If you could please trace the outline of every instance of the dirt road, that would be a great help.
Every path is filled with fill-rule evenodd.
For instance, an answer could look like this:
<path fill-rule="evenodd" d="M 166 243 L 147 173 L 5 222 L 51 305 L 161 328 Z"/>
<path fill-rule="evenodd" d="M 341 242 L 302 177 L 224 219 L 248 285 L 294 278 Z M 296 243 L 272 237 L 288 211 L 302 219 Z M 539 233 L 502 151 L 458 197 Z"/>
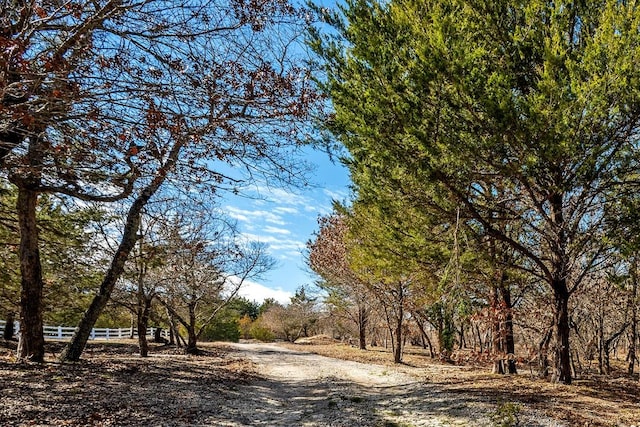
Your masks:
<path fill-rule="evenodd" d="M 445 391 L 439 386 L 429 383 L 428 372 L 407 369 L 365 364 L 328 358 L 304 352 L 298 352 L 272 344 L 231 344 L 230 349 L 235 356 L 252 360 L 263 379 L 238 386 L 228 392 L 224 405 L 211 421 L 214 425 L 227 426 L 345 426 L 407 427 L 414 426 L 496 426 L 494 418 L 499 403 L 480 395 L 451 394 Z M 520 426 L 562 426 L 540 414 L 521 407 L 518 416 Z"/>

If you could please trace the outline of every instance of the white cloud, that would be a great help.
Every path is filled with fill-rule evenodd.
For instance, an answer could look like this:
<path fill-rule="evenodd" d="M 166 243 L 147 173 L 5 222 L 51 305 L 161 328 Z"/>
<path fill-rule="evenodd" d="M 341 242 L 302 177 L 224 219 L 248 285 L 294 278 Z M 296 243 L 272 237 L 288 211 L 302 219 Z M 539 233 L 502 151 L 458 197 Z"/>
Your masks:
<path fill-rule="evenodd" d="M 329 189 L 323 189 L 323 193 L 327 196 L 333 200 L 341 201 L 347 198 L 347 193 L 344 191 L 336 191 Z"/>
<path fill-rule="evenodd" d="M 300 206 L 306 211 L 315 211 L 314 200 L 308 197 L 300 195 L 284 189 L 263 186 L 256 189 L 258 193 L 266 196 L 269 201 L 277 206 L 274 211 L 279 210 L 284 213 L 298 213 L 296 209 L 296 212 L 286 211 L 292 209 L 291 206 Z"/>
<path fill-rule="evenodd" d="M 299 213 L 299 211 L 297 208 L 280 206 L 273 209 L 273 212 L 280 214 L 289 214 L 294 215 Z"/>
<path fill-rule="evenodd" d="M 299 260 L 301 255 L 301 250 L 300 249 L 293 251 L 293 250 L 285 252 L 279 253 L 278 255 L 278 259 L 281 260 L 286 261 L 295 260 Z"/>
<path fill-rule="evenodd" d="M 253 281 L 245 281 L 240 289 L 238 293 L 239 296 L 244 297 L 251 301 L 255 301 L 261 303 L 268 298 L 272 298 L 281 303 L 286 304 L 290 303 L 290 299 L 293 295 L 291 292 L 283 290 L 280 288 L 273 289 Z"/>
<path fill-rule="evenodd" d="M 249 233 L 243 233 L 242 235 L 244 239 L 251 241 L 255 241 L 267 244 L 271 251 L 286 251 L 299 253 L 299 252 L 305 245 L 305 243 L 298 240 L 292 239 L 283 239 L 282 237 L 269 235 L 260 235 Z"/>
<path fill-rule="evenodd" d="M 280 205 L 281 204 L 293 206 L 303 206 L 308 204 L 309 200 L 308 198 L 291 192 L 283 189 L 275 188 L 262 188 L 269 195 L 269 199 L 276 204 Z"/>
<path fill-rule="evenodd" d="M 280 215 L 284 216 L 314 213 L 325 215 L 331 212 L 331 201 L 321 202 L 316 198 L 300 195 L 281 188 L 273 188 L 265 186 L 261 186 L 256 189 L 257 194 L 276 207 L 267 212 L 273 215 Z M 346 193 L 338 191 L 323 189 L 322 194 L 332 200 L 344 200 Z M 242 211 L 247 217 L 248 211 Z M 260 213 L 266 211 L 256 211 Z"/>
<path fill-rule="evenodd" d="M 227 207 L 226 209 L 230 217 L 238 221 L 243 222 L 249 222 L 249 218 L 245 215 L 243 215 L 239 209 L 236 209 L 231 207 Z"/>
<path fill-rule="evenodd" d="M 279 234 L 283 234 L 287 235 L 292 233 L 290 232 L 292 231 L 285 229 L 269 226 L 265 226 L 264 228 L 264 232 L 268 233 Z"/>
<path fill-rule="evenodd" d="M 281 216 L 268 211 L 260 210 L 248 210 L 242 209 L 232 206 L 225 206 L 226 211 L 230 217 L 235 219 L 238 221 L 246 223 L 250 223 L 258 219 L 262 219 L 266 222 L 279 225 L 286 225 L 286 221 L 283 220 Z"/>

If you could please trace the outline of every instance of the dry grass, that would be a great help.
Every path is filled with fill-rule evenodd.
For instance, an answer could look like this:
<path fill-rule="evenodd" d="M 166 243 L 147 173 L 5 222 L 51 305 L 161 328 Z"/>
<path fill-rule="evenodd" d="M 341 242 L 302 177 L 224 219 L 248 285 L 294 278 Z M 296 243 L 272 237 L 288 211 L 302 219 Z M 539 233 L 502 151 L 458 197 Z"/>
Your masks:
<path fill-rule="evenodd" d="M 409 348 L 405 353 L 400 369 L 414 375 L 421 376 L 425 381 L 442 386 L 446 391 L 471 395 L 490 396 L 497 402 L 508 402 L 521 403 L 541 411 L 551 418 L 563 421 L 572 426 L 640 426 L 640 385 L 636 374 L 633 379 L 623 374 L 623 362 L 614 362 L 614 373 L 610 376 L 603 376 L 592 373 L 580 375 L 571 386 L 554 383 L 532 376 L 528 366 L 519 366 L 519 375 L 499 375 L 491 373 L 491 363 L 478 361 L 471 364 L 456 365 L 431 359 L 425 351 L 419 348 Z M 378 347 L 364 351 L 345 344 L 323 345 L 310 345 L 282 344 L 289 348 L 340 359 L 390 366 L 394 365 L 391 351 Z"/>

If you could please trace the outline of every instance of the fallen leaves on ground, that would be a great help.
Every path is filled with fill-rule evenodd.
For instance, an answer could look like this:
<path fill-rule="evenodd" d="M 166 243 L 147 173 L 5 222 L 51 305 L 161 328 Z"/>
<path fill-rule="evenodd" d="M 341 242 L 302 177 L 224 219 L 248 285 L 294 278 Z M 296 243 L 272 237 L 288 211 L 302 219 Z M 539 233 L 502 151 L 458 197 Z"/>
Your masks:
<path fill-rule="evenodd" d="M 497 402 L 509 402 L 526 404 L 543 412 L 550 417 L 567 423 L 572 426 L 640 426 L 640 385 L 637 374 L 632 378 L 623 373 L 624 364 L 620 361 L 618 368 L 611 376 L 598 375 L 594 372 L 582 372 L 574 381 L 572 385 L 555 384 L 534 375 L 528 366 L 519 366 L 519 375 L 500 375 L 491 373 L 491 365 L 487 363 L 478 363 L 457 365 L 432 359 L 421 349 L 412 346 L 403 358 L 403 370 L 414 375 L 422 375 L 426 381 L 442 386 L 444 391 L 461 394 L 490 396 Z M 324 345 L 299 345 L 286 343 L 281 345 L 300 351 L 306 351 L 321 355 L 340 359 L 391 366 L 395 364 L 389 350 L 379 347 L 370 348 L 365 351 L 346 344 Z"/>
<path fill-rule="evenodd" d="M 61 345 L 57 343 L 47 344 L 50 356 L 44 364 L 21 363 L 15 361 L 13 346 L 4 347 L 0 355 L 0 389 L 3 393 L 0 408 L 0 426 L 112 426 L 191 425 L 204 422 L 208 414 L 217 412 L 225 400 L 225 395 L 237 384 L 250 381 L 257 375 L 249 361 L 226 356 L 219 348 L 208 346 L 197 356 L 186 356 L 170 346 L 152 346 L 148 359 L 136 356 L 137 346 L 131 343 L 90 343 L 81 362 L 60 364 L 53 356 Z"/>
<path fill-rule="evenodd" d="M 257 367 L 220 344 L 203 344 L 201 354 L 194 356 L 186 355 L 174 347 L 152 345 L 149 358 L 139 358 L 135 341 L 90 343 L 80 363 L 60 364 L 56 360 L 63 343 L 47 343 L 47 362 L 43 364 L 22 363 L 15 361 L 15 342 L 0 344 L 0 389 L 3 395 L 0 410 L 0 426 L 137 426 L 164 425 L 177 426 L 210 425 L 210 420 L 226 416 L 223 408 L 234 400 L 247 398 L 238 395 L 244 387 L 261 379 Z M 637 379 L 627 377 L 620 372 L 610 377 L 590 374 L 580 375 L 572 386 L 554 384 L 531 375 L 528 367 L 520 367 L 520 375 L 490 375 L 490 365 L 461 366 L 437 361 L 416 350 L 405 355 L 405 365 L 393 365 L 389 351 L 379 348 L 364 351 L 342 344 L 312 345 L 280 344 L 294 349 L 298 352 L 309 352 L 340 359 L 390 366 L 417 377 L 426 384 L 432 384 L 448 395 L 455 395 L 463 399 L 475 399 L 526 405 L 570 426 L 627 426 L 640 424 L 640 389 Z"/>

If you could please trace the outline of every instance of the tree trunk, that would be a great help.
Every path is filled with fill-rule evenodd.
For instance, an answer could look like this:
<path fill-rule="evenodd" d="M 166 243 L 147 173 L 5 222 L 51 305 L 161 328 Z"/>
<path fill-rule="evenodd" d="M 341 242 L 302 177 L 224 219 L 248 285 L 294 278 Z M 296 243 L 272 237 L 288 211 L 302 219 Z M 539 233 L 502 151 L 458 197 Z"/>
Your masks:
<path fill-rule="evenodd" d="M 379 338 L 379 329 L 376 327 L 373 332 L 372 335 L 371 344 L 370 342 L 371 347 L 376 347 L 380 344 L 378 344 Z"/>
<path fill-rule="evenodd" d="M 358 308 L 358 318 L 359 340 L 359 348 L 362 350 L 366 350 L 366 330 L 368 322 L 368 315 L 365 307 L 361 305 Z"/>
<path fill-rule="evenodd" d="M 147 332 L 149 317 L 150 309 L 152 300 L 148 298 L 143 297 L 139 297 L 138 315 L 137 326 L 138 334 L 139 352 L 141 357 L 148 357 L 148 347 Z"/>
<path fill-rule="evenodd" d="M 137 238 L 136 234 L 140 223 L 140 212 L 142 205 L 137 209 L 131 207 L 121 242 L 113 258 L 112 263 L 103 280 L 98 292 L 94 297 L 89 307 L 85 312 L 70 342 L 63 351 L 60 357 L 60 361 L 78 361 L 85 347 L 90 335 L 90 333 L 103 309 L 106 307 L 116 283 L 124 269 L 125 263 L 135 243 Z"/>
<path fill-rule="evenodd" d="M 579 352 L 577 350 L 572 352 L 573 353 L 572 362 L 574 378 L 577 378 L 578 373 L 579 373 L 583 372 L 583 368 L 582 363 L 579 356 Z"/>
<path fill-rule="evenodd" d="M 180 340 L 180 336 L 178 332 L 174 316 L 173 316 L 168 307 L 165 307 L 167 315 L 169 321 L 170 333 L 169 344 L 172 345 L 174 344 L 174 338 L 175 340 L 175 345 L 180 348 L 182 344 Z"/>
<path fill-rule="evenodd" d="M 184 142 L 176 141 L 165 163 L 157 172 L 153 180 L 140 193 L 130 207 L 126 220 L 122 238 L 106 274 L 102 282 L 98 293 L 83 316 L 70 342 L 60 356 L 60 361 L 78 361 L 85 347 L 91 331 L 110 298 L 112 292 L 124 269 L 125 263 L 137 240 L 137 235 L 140 225 L 142 211 L 144 207 L 165 181 L 168 174 L 175 166 Z"/>
<path fill-rule="evenodd" d="M 396 319 L 395 333 L 396 337 L 394 349 L 394 363 L 402 363 L 403 333 L 403 329 L 405 294 L 404 284 L 402 282 L 398 282 L 396 290 L 396 302 L 397 307 L 393 310 L 396 314 Z"/>
<path fill-rule="evenodd" d="M 402 363 L 402 339 L 403 309 L 401 305 L 398 309 L 398 315 L 396 327 L 396 336 L 394 350 L 394 363 Z"/>
<path fill-rule="evenodd" d="M 550 256 L 552 264 L 550 286 L 553 290 L 554 300 L 554 315 L 556 342 L 555 347 L 555 369 L 553 380 L 568 385 L 572 383 L 570 346 L 569 342 L 570 330 L 568 307 L 568 302 L 570 294 L 567 283 L 567 256 L 566 251 L 567 241 L 565 233 L 564 214 L 563 210 L 564 204 L 564 195 L 562 191 L 549 195 L 550 209 L 550 216 L 555 234 Z"/>
<path fill-rule="evenodd" d="M 630 268 L 632 284 L 631 307 L 631 328 L 629 340 L 628 361 L 628 374 L 633 376 L 636 356 L 637 332 L 637 275 L 635 261 L 634 259 L 634 265 Z"/>
<path fill-rule="evenodd" d="M 440 312 L 436 320 L 436 327 L 438 339 L 438 347 L 439 345 L 438 351 L 440 355 L 443 355 L 446 351 L 444 324 L 444 313 L 442 307 L 437 307 Z"/>
<path fill-rule="evenodd" d="M 424 330 L 422 330 L 422 336 L 424 341 L 425 339 L 429 349 L 430 358 L 435 358 L 435 354 L 432 343 L 429 337 Z"/>
<path fill-rule="evenodd" d="M 162 335 L 163 328 L 158 326 L 158 327 L 155 328 L 154 333 L 154 342 L 157 343 L 161 343 L 166 344 L 167 342 L 165 338 Z"/>
<path fill-rule="evenodd" d="M 196 332 L 197 323 L 195 311 L 195 306 L 191 305 L 189 307 L 189 324 L 187 328 L 188 338 L 187 344 L 185 350 L 186 353 L 195 355 L 198 354 L 198 350 L 197 345 L 198 336 Z"/>
<path fill-rule="evenodd" d="M 36 209 L 38 197 L 38 193 L 25 185 L 20 185 L 18 189 L 17 210 L 20 233 L 20 247 L 19 251 L 21 279 L 21 302 L 20 325 L 20 337 L 18 347 L 18 358 L 27 359 L 34 362 L 44 362 L 44 346 L 42 304 L 43 287 L 42 270 L 38 245 L 39 235 L 36 219 Z"/>
<path fill-rule="evenodd" d="M 146 267 L 143 255 L 143 239 L 141 236 L 142 233 L 137 233 L 136 237 L 139 243 L 139 258 L 136 265 L 137 271 L 137 305 L 136 309 L 137 319 L 137 325 L 139 349 L 139 353 L 141 357 L 148 357 L 148 352 L 147 327 L 148 327 L 150 311 L 151 301 L 145 294 L 145 290 L 144 286 L 146 271 Z"/>
<path fill-rule="evenodd" d="M 136 317 L 133 312 L 132 314 L 131 312 L 130 323 L 130 331 L 129 338 L 134 340 L 136 328 L 135 330 Z"/>
<path fill-rule="evenodd" d="M 554 381 L 569 385 L 572 381 L 571 369 L 570 350 L 569 342 L 570 330 L 568 310 L 568 304 L 569 294 L 565 279 L 555 280 L 553 285 L 555 302 L 555 321 L 556 337 L 555 370 Z"/>
<path fill-rule="evenodd" d="M 433 351 L 433 346 L 429 337 L 425 330 L 424 325 L 421 320 L 419 316 L 416 315 L 416 322 L 415 322 L 419 329 L 421 334 L 421 337 L 423 345 L 423 349 L 426 349 L 428 344 L 430 355 L 432 359 L 435 357 L 434 349 Z"/>
<path fill-rule="evenodd" d="M 476 323 L 475 327 L 475 331 L 476 331 L 479 349 L 479 353 L 482 354 L 484 349 L 483 347 L 483 343 L 479 327 Z"/>
<path fill-rule="evenodd" d="M 498 287 L 492 285 L 490 299 L 491 321 L 491 326 L 492 340 L 491 340 L 494 365 L 493 363 L 492 373 L 497 374 L 504 374 L 505 372 L 502 354 L 502 330 L 500 321 L 501 311 L 501 307 L 499 300 Z M 498 272 L 499 279 L 502 277 L 502 273 Z"/>
<path fill-rule="evenodd" d="M 604 334 L 604 314 L 601 309 L 599 313 L 598 326 L 598 370 L 601 375 L 605 374 L 604 359 L 604 352 L 605 350 L 604 345 L 605 341 Z"/>
<path fill-rule="evenodd" d="M 500 291 L 505 312 L 504 316 L 505 320 L 504 325 L 504 349 L 507 354 L 507 372 L 510 374 L 517 374 L 517 371 L 515 355 L 515 344 L 513 328 L 513 313 L 510 290 L 506 282 L 506 272 L 503 276 L 505 280 L 500 288 Z"/>
<path fill-rule="evenodd" d="M 7 340 L 12 340 L 15 333 L 14 323 L 15 319 L 15 313 L 10 311 L 7 315 L 5 326 L 3 332 L 3 339 L 9 341 Z"/>
<path fill-rule="evenodd" d="M 540 376 L 546 378 L 549 373 L 548 348 L 553 334 L 553 329 L 551 326 L 548 330 L 543 338 L 540 342 L 538 348 L 538 368 Z"/>
<path fill-rule="evenodd" d="M 606 376 L 610 374 L 610 345 L 609 340 L 605 341 L 603 346 L 604 366 L 603 372 Z"/>
<path fill-rule="evenodd" d="M 195 332 L 195 326 L 188 328 L 188 337 L 187 344 L 185 349 L 185 353 L 194 355 L 198 354 L 197 341 L 197 335 Z"/>
<path fill-rule="evenodd" d="M 634 373 L 636 355 L 637 329 L 636 322 L 634 321 L 632 324 L 632 326 L 629 338 L 630 344 L 628 355 L 628 373 L 631 377 Z"/>
<path fill-rule="evenodd" d="M 618 344 L 618 340 L 620 336 L 624 334 L 625 331 L 629 325 L 629 323 L 624 323 L 620 328 L 620 329 L 607 339 L 603 342 L 604 366 L 604 373 L 608 375 L 611 373 L 610 361 L 610 357 L 611 347 L 613 344 L 614 356 L 615 357 L 615 350 Z"/>

